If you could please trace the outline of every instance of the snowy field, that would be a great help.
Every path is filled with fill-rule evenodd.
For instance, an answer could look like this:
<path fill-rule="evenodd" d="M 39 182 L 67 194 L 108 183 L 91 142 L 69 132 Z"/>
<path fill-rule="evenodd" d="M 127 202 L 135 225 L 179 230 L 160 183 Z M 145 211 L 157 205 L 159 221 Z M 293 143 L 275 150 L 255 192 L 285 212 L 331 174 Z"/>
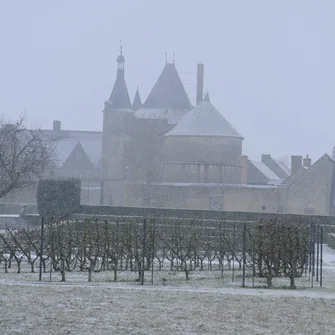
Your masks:
<path fill-rule="evenodd" d="M 130 287 L 109 284 L 101 286 L 90 285 L 10 284 L 3 283 L 0 287 L 0 304 L 1 308 L 0 321 L 1 334 L 144 334 L 292 334 L 310 335 L 323 334 L 334 334 L 335 322 L 335 295 L 320 296 L 313 298 L 296 295 L 291 296 L 277 292 L 269 295 L 264 290 L 228 289 L 196 289 L 144 287 Z"/>
<path fill-rule="evenodd" d="M 93 273 L 92 283 L 87 283 L 87 273 L 74 272 L 67 274 L 66 283 L 61 283 L 59 274 L 52 273 L 52 283 L 48 273 L 43 274 L 43 283 L 38 282 L 38 273 L 29 273 L 29 267 L 23 267 L 21 275 L 11 270 L 8 274 L 4 274 L 0 263 L 0 334 L 151 334 L 297 334 L 302 335 L 313 334 L 334 334 L 335 322 L 335 251 L 324 246 L 324 288 L 318 288 L 318 282 L 310 289 L 311 283 L 306 277 L 304 289 L 292 290 L 282 289 L 242 288 L 239 276 L 233 284 L 229 278 L 221 279 L 217 272 L 191 272 L 189 282 L 185 280 L 183 273 L 174 273 L 167 270 L 154 272 L 154 285 L 150 284 L 151 272 L 146 272 L 146 283 L 142 287 L 135 281 L 136 273 L 128 274 L 120 273 L 119 282 L 115 283 L 111 282 L 112 272 Z M 282 283 L 278 281 L 276 287 L 283 287 Z M 248 278 L 247 285 L 252 284 Z"/>

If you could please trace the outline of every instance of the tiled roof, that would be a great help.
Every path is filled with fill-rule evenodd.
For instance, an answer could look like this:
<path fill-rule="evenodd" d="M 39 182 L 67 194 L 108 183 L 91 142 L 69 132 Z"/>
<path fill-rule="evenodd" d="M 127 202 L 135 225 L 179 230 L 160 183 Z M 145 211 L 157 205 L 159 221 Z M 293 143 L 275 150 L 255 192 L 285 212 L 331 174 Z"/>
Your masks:
<path fill-rule="evenodd" d="M 182 118 L 176 127 L 175 127 L 164 136 L 215 136 L 230 137 L 243 138 L 229 123 L 217 109 L 212 105 L 210 101 L 203 100 L 195 107 Z"/>
<path fill-rule="evenodd" d="M 151 108 L 174 109 L 190 110 L 192 106 L 181 80 L 174 64 L 166 63 L 166 64 L 162 72 L 142 107 L 145 108 Z"/>

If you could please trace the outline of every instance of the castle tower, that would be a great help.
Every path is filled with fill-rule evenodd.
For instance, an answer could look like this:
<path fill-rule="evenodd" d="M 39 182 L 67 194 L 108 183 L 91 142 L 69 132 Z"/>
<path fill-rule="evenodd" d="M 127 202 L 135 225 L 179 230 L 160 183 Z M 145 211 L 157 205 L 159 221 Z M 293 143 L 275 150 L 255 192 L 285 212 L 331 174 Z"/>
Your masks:
<path fill-rule="evenodd" d="M 117 71 L 116 80 L 113 89 L 109 98 L 105 103 L 105 107 L 103 111 L 103 132 L 102 155 L 102 167 L 103 169 L 101 199 L 100 203 L 104 205 L 123 205 L 123 186 L 127 171 L 127 144 L 129 141 L 131 130 L 134 124 L 135 116 L 129 96 L 127 86 L 125 80 L 125 58 L 123 54 L 123 49 L 121 44 L 120 49 L 120 53 L 117 58 Z"/>
<path fill-rule="evenodd" d="M 211 103 L 207 91 L 203 100 L 186 115 L 179 122 L 172 130 L 165 134 L 163 150 L 164 154 L 164 181 L 171 182 L 206 183 L 226 183 L 231 184 L 240 183 L 241 177 L 242 144 L 243 138 Z"/>

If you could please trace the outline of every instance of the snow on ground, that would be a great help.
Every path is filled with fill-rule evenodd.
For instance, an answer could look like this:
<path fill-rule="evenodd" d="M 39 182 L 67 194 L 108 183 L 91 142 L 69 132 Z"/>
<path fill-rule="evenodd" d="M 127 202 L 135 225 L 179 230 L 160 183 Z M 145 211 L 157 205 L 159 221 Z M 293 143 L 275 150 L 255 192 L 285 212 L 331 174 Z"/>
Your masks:
<path fill-rule="evenodd" d="M 218 290 L 185 290 L 176 288 L 158 290 L 145 286 L 130 290 L 126 287 L 114 287 L 111 283 L 102 286 L 78 285 L 54 285 L 50 284 L 36 285 L 11 285 L 3 283 L 0 287 L 0 303 L 1 307 L 0 322 L 1 334 L 91 334 L 247 334 L 325 334 L 333 334 L 335 325 L 335 299 L 258 295 L 243 295 L 236 290 L 236 294 L 227 294 Z"/>
<path fill-rule="evenodd" d="M 154 272 L 154 286 L 150 282 L 152 273 L 146 272 L 145 286 L 141 286 L 135 281 L 136 273 L 121 273 L 117 283 L 111 282 L 113 274 L 109 272 L 93 273 L 92 283 L 87 283 L 87 273 L 73 272 L 67 274 L 67 282 L 61 283 L 59 274 L 52 273 L 52 283 L 48 273 L 43 274 L 43 282 L 38 282 L 38 273 L 29 273 L 29 266 L 22 267 L 23 274 L 16 274 L 12 268 L 8 274 L 4 274 L 0 263 L 0 334 L 140 334 L 298 334 L 303 335 L 314 334 L 334 334 L 335 324 L 335 251 L 324 245 L 323 270 L 324 289 L 319 288 L 319 282 L 315 282 L 312 290 L 309 278 L 302 279 L 298 290 L 250 288 L 242 289 L 240 271 L 236 271 L 235 282 L 231 282 L 231 272 L 227 271 L 222 281 L 219 271 L 195 271 L 190 273 L 190 280 L 186 282 L 184 273 L 167 270 Z M 281 278 L 274 282 L 279 288 L 288 283 L 288 279 Z M 251 278 L 247 278 L 247 286 L 251 287 Z"/>

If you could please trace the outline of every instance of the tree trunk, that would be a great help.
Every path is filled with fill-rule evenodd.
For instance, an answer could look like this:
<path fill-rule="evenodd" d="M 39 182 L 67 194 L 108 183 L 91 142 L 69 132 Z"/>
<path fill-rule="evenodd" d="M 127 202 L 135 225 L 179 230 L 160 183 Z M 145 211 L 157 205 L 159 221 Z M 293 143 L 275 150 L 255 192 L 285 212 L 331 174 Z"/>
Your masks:
<path fill-rule="evenodd" d="M 224 270 L 223 261 L 221 257 L 219 260 L 219 267 L 221 271 L 221 278 L 225 277 L 224 276 Z"/>
<path fill-rule="evenodd" d="M 30 261 L 31 268 L 31 272 L 34 273 L 35 272 L 34 269 L 34 261 Z"/>
<path fill-rule="evenodd" d="M 159 264 L 159 269 L 157 270 L 161 271 L 162 267 L 162 262 L 159 258 L 158 260 Z"/>
<path fill-rule="evenodd" d="M 290 289 L 296 289 L 295 280 L 295 279 L 294 275 L 290 275 Z"/>
<path fill-rule="evenodd" d="M 142 274 L 142 267 L 141 262 L 138 262 L 138 277 L 136 281 L 140 282 L 142 277 L 141 278 Z"/>
<path fill-rule="evenodd" d="M 90 263 L 88 271 L 88 282 L 91 282 L 92 280 L 93 265 L 93 263 L 91 260 Z"/>
<path fill-rule="evenodd" d="M 273 287 L 272 279 L 272 275 L 271 271 L 270 271 L 267 276 L 267 287 L 270 289 L 274 288 Z"/>
<path fill-rule="evenodd" d="M 65 272 L 65 263 L 63 259 L 61 261 L 61 281 L 64 282 L 66 281 Z"/>
<path fill-rule="evenodd" d="M 186 281 L 190 280 L 189 279 L 189 270 L 187 269 L 185 269 Z"/>
<path fill-rule="evenodd" d="M 17 273 L 20 273 L 21 271 L 21 260 L 17 261 L 17 266 L 18 268 Z"/>
<path fill-rule="evenodd" d="M 66 281 L 65 270 L 66 269 L 62 269 L 61 272 L 61 277 L 62 275 L 61 281 L 64 282 Z"/>
<path fill-rule="evenodd" d="M 114 277 L 113 281 L 116 282 L 117 280 L 118 263 L 118 261 L 116 260 L 114 260 Z"/>
<path fill-rule="evenodd" d="M 8 262 L 5 258 L 4 262 L 5 264 L 5 273 L 8 273 Z"/>

